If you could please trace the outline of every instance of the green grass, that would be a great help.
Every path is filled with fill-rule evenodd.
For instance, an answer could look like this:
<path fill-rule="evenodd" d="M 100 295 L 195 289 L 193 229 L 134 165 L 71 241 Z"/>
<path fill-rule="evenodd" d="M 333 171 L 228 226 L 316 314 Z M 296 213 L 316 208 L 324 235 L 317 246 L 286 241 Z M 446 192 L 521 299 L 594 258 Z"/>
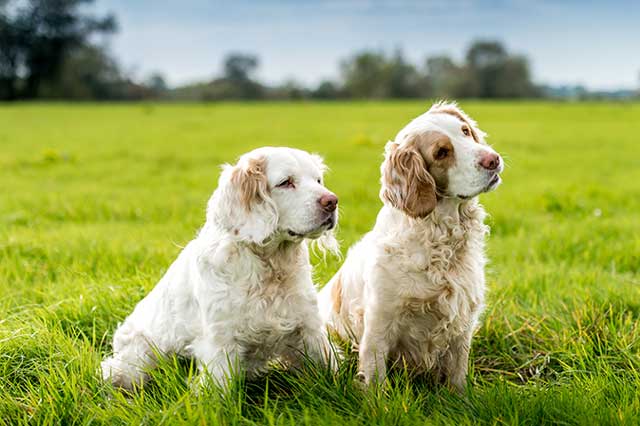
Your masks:
<path fill-rule="evenodd" d="M 161 423 L 210 424 L 515 424 L 638 424 L 640 420 L 640 162 L 640 104 L 462 103 L 509 162 L 502 187 L 481 199 L 490 214 L 488 305 L 473 343 L 469 392 L 464 399 L 398 370 L 389 389 L 362 392 L 353 382 L 356 360 L 351 354 L 337 376 L 311 368 L 300 376 L 277 371 L 255 382 L 239 382 L 225 399 L 213 391 L 192 395 L 186 382 L 194 367 L 186 360 L 168 359 L 153 375 L 153 381 L 137 394 L 127 396 L 102 383 L 97 373 L 100 360 L 109 351 L 112 331 L 154 284 L 203 223 L 205 203 L 215 187 L 220 163 L 234 161 L 239 154 L 261 145 L 288 145 L 322 153 L 332 170 L 325 181 L 340 196 L 341 222 L 338 233 L 344 251 L 372 226 L 380 204 L 377 195 L 382 147 L 408 120 L 428 108 L 427 102 L 386 103 L 155 105 L 0 105 L 0 424 L 49 423 L 157 424 Z M 340 263 L 334 259 L 315 260 L 317 283 L 325 283 Z"/>

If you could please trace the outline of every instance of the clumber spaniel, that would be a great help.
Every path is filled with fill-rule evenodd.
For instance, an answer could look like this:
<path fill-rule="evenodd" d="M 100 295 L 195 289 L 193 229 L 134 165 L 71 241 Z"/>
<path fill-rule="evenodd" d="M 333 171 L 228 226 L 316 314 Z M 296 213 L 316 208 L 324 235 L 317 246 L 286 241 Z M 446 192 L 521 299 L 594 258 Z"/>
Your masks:
<path fill-rule="evenodd" d="M 200 370 L 209 373 L 218 385 L 225 387 L 231 374 L 240 368 L 250 375 L 264 369 L 269 361 L 276 359 L 297 364 L 305 354 L 310 358 L 335 367 L 335 360 L 317 307 L 317 296 L 311 277 L 307 240 L 318 239 L 320 245 L 335 251 L 338 245 L 331 232 L 337 221 L 337 197 L 323 186 L 324 165 L 320 157 L 295 149 L 265 147 L 243 155 L 235 166 L 225 165 L 217 187 L 208 204 L 206 223 L 195 239 L 185 247 L 160 281 L 116 330 L 113 342 L 113 355 L 102 362 L 103 377 L 118 386 L 129 389 L 147 379 L 146 370 L 154 366 L 158 354 L 179 354 L 195 358 Z"/>
<path fill-rule="evenodd" d="M 384 203 L 373 229 L 350 249 L 343 266 L 321 292 L 319 297 L 321 314 L 326 323 L 343 338 L 352 340 L 359 348 L 359 376 L 367 383 L 385 381 L 387 359 L 402 359 L 418 371 L 434 371 L 458 391 L 464 390 L 471 337 L 482 309 L 485 289 L 484 268 L 486 261 L 484 253 L 484 239 L 488 229 L 484 224 L 485 212 L 476 197 L 481 193 L 492 190 L 499 185 L 503 163 L 499 155 L 486 144 L 483 133 L 472 119 L 453 103 L 436 103 L 429 111 L 413 120 L 399 132 L 394 141 L 387 143 L 382 170 L 380 197 Z"/>

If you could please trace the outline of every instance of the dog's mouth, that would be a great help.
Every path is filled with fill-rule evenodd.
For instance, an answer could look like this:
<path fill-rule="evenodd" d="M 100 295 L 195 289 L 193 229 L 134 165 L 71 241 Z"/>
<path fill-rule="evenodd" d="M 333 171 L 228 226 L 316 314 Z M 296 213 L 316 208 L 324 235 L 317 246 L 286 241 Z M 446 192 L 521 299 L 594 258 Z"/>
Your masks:
<path fill-rule="evenodd" d="M 489 181 L 484 191 L 482 192 L 487 192 L 492 190 L 496 188 L 501 182 L 501 178 L 499 174 L 495 173 L 491 179 Z"/>
<path fill-rule="evenodd" d="M 472 198 L 482 193 L 489 192 L 496 188 L 501 182 L 501 178 L 499 173 L 494 173 L 489 180 L 486 186 L 482 190 L 475 194 L 471 195 L 464 195 L 458 194 L 457 197 L 463 200 L 467 200 Z"/>
<path fill-rule="evenodd" d="M 326 227 L 326 230 L 330 230 L 334 228 L 336 224 L 336 218 L 334 214 L 332 214 L 319 226 L 322 227 Z"/>
<path fill-rule="evenodd" d="M 291 229 L 287 230 L 288 235 L 292 237 L 303 238 L 316 238 L 320 236 L 324 232 L 330 230 L 334 228 L 336 224 L 336 218 L 335 214 L 332 214 L 318 226 L 305 232 L 298 232 Z"/>

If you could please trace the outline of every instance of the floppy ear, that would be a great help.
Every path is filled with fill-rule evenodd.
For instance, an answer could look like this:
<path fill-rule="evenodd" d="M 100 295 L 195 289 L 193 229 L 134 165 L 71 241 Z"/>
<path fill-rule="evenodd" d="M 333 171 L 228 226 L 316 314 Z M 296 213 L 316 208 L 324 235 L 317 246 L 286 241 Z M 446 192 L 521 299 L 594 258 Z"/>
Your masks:
<path fill-rule="evenodd" d="M 435 208 L 437 200 L 434 180 L 427 170 L 425 161 L 413 141 L 409 141 L 402 146 L 395 142 L 388 142 L 385 148 L 385 158 L 381 167 L 381 186 L 380 197 L 384 203 L 388 203 L 412 217 L 417 218 L 426 217 Z"/>
<path fill-rule="evenodd" d="M 236 166 L 225 165 L 219 180 L 219 185 L 209 202 L 207 210 L 207 222 L 218 224 L 223 228 L 234 238 L 259 244 L 276 231 L 278 219 L 277 209 L 270 195 L 265 170 L 266 162 L 264 157 L 256 158 L 241 159 Z"/>

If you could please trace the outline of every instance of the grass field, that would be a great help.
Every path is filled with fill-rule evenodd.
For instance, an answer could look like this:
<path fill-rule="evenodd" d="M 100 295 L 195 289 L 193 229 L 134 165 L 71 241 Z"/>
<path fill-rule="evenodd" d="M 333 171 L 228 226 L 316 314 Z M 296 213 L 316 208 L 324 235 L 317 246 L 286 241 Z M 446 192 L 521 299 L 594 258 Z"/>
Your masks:
<path fill-rule="evenodd" d="M 354 385 L 355 357 L 351 355 L 336 377 L 313 369 L 299 376 L 277 371 L 256 382 L 238 383 L 226 398 L 210 391 L 196 397 L 186 383 L 194 367 L 186 360 L 167 360 L 153 375 L 153 381 L 140 392 L 127 396 L 102 383 L 97 374 L 100 359 L 109 351 L 112 331 L 154 284 L 203 222 L 205 203 L 215 187 L 220 163 L 234 161 L 239 154 L 260 145 L 288 145 L 322 153 L 332 170 L 325 181 L 340 196 L 341 222 L 338 232 L 344 251 L 372 226 L 380 203 L 377 196 L 382 147 L 408 120 L 428 108 L 427 102 L 403 103 L 148 105 L 0 105 L 0 424 L 42 423 L 183 424 L 505 424 L 638 424 L 640 420 L 640 144 L 640 104 L 466 103 L 461 104 L 490 135 L 489 140 L 508 161 L 503 184 L 496 192 L 480 197 L 490 215 L 488 306 L 473 344 L 468 394 L 462 398 L 398 371 L 389 389 L 364 392 Z M 317 281 L 322 286 L 339 266 L 339 259 L 315 260 Z"/>

